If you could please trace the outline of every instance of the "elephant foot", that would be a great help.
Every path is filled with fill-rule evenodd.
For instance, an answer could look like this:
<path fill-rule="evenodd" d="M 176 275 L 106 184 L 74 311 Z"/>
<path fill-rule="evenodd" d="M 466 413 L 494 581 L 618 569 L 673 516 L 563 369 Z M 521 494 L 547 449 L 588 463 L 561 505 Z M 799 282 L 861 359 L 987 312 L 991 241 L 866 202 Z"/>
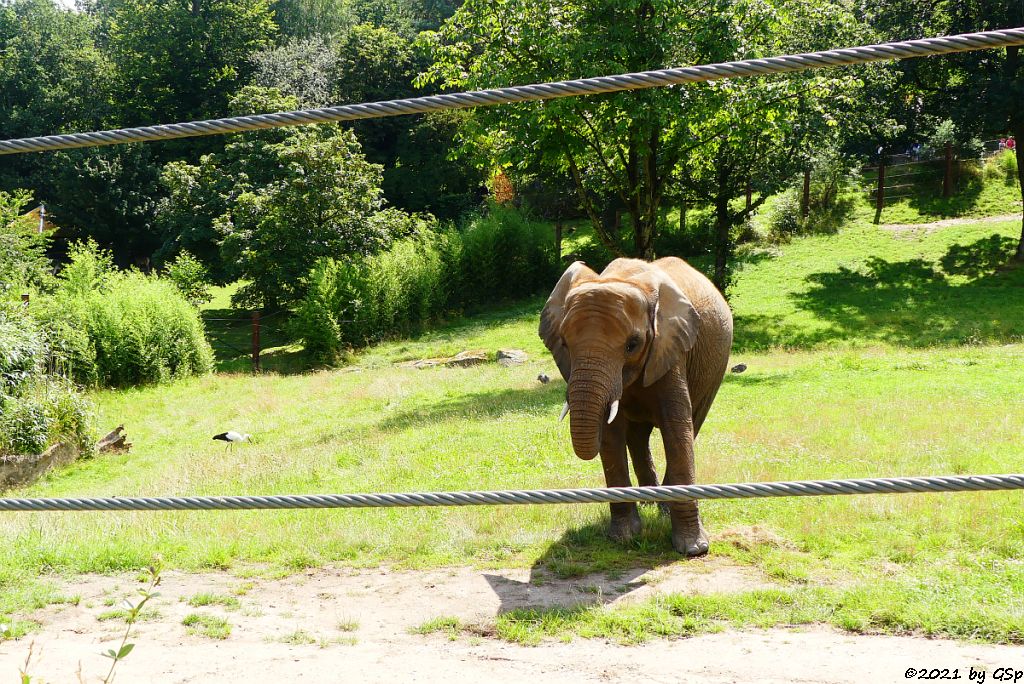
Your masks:
<path fill-rule="evenodd" d="M 691 558 L 703 556 L 707 554 L 709 550 L 709 541 L 706 533 L 701 524 L 696 530 L 673 530 L 672 537 L 672 543 L 675 550 L 679 553 Z"/>
<path fill-rule="evenodd" d="M 638 511 L 634 505 L 633 508 L 627 512 L 621 512 L 613 511 L 608 533 L 609 538 L 618 543 L 627 543 L 640 534 L 642 529 L 642 524 Z"/>
<path fill-rule="evenodd" d="M 700 519 L 696 504 L 688 504 L 681 508 L 675 507 L 671 510 L 672 526 L 672 543 L 675 550 L 679 553 L 691 558 L 703 556 L 709 552 L 709 539 Z"/>

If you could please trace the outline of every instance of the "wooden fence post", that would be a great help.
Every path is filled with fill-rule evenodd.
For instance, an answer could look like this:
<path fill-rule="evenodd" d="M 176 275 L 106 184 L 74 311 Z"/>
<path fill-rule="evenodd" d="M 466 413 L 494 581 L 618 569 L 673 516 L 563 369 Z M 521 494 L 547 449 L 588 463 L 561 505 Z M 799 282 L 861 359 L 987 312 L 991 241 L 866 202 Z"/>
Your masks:
<path fill-rule="evenodd" d="M 257 310 L 252 313 L 252 365 L 254 373 L 260 373 L 260 312 Z"/>
<path fill-rule="evenodd" d="M 948 141 L 945 145 L 945 158 L 943 182 L 943 189 L 942 196 L 946 198 L 950 197 L 952 192 L 952 144 Z"/>
<path fill-rule="evenodd" d="M 884 205 L 885 175 L 885 168 L 884 161 L 880 160 L 878 170 L 878 183 L 876 195 L 876 211 L 880 212 Z"/>
<path fill-rule="evenodd" d="M 28 308 L 30 300 L 30 293 L 22 293 L 21 298 L 23 308 Z"/>

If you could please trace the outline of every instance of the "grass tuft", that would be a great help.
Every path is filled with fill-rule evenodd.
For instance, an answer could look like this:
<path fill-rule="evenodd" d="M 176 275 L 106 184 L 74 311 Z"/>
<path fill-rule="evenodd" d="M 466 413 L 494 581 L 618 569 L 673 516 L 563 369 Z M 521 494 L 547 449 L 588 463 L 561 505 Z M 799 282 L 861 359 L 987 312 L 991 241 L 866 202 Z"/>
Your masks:
<path fill-rule="evenodd" d="M 220 617 L 198 613 L 191 613 L 182 620 L 182 624 L 186 627 L 188 635 L 200 635 L 208 638 L 220 640 L 226 639 L 231 634 L 231 624 L 225 619 Z"/>

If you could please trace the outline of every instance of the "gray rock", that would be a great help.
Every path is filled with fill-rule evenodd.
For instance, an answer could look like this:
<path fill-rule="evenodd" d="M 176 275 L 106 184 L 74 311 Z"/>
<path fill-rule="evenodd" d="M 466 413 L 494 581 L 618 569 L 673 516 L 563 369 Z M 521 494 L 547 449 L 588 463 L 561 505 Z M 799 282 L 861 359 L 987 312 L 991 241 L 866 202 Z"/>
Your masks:
<path fill-rule="evenodd" d="M 445 365 L 451 367 L 465 367 L 474 366 L 488 361 L 488 354 L 484 351 L 463 351 L 445 362 Z"/>
<path fill-rule="evenodd" d="M 528 357 L 527 352 L 517 349 L 499 350 L 496 354 L 496 359 L 499 365 L 506 366 L 521 365 L 527 361 Z"/>

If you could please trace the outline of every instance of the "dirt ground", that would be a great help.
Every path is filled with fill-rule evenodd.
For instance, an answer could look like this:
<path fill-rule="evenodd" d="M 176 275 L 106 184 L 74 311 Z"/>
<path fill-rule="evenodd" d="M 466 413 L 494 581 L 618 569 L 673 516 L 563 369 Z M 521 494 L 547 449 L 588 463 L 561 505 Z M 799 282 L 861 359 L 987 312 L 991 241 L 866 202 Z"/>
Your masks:
<path fill-rule="evenodd" d="M 498 612 L 514 608 L 634 601 L 669 592 L 699 593 L 748 590 L 772 585 L 755 571 L 712 560 L 625 573 L 614 578 L 598 575 L 565 581 L 529 570 L 491 571 L 463 568 L 423 571 L 321 569 L 279 580 L 242 579 L 227 573 L 188 574 L 165 572 L 153 615 L 136 626 L 134 651 L 117 667 L 118 682 L 245 682 L 249 684 L 292 681 L 415 682 L 638 682 L 905 682 L 907 669 L 958 668 L 965 682 L 971 667 L 991 673 L 998 667 L 1024 668 L 1024 648 L 979 645 L 919 638 L 846 635 L 826 628 L 731 631 L 685 639 L 656 640 L 641 646 L 622 646 L 602 640 L 551 641 L 531 648 L 489 638 L 415 634 L 409 630 L 440 616 L 456 616 L 468 623 L 488 624 Z M 125 625 L 119 620 L 98 620 L 141 586 L 136 576 L 82 576 L 62 588 L 79 603 L 51 606 L 32 616 L 43 624 L 42 630 L 20 640 L 0 642 L 0 680 L 14 682 L 32 643 L 34 654 L 29 670 L 34 682 L 75 682 L 80 667 L 85 682 L 101 681 L 110 665 L 99 653 L 118 644 Z M 191 612 L 224 617 L 231 623 L 231 635 L 222 641 L 188 633 L 181 620 Z M 193 607 L 187 600 L 201 593 L 238 597 L 238 605 Z"/>

